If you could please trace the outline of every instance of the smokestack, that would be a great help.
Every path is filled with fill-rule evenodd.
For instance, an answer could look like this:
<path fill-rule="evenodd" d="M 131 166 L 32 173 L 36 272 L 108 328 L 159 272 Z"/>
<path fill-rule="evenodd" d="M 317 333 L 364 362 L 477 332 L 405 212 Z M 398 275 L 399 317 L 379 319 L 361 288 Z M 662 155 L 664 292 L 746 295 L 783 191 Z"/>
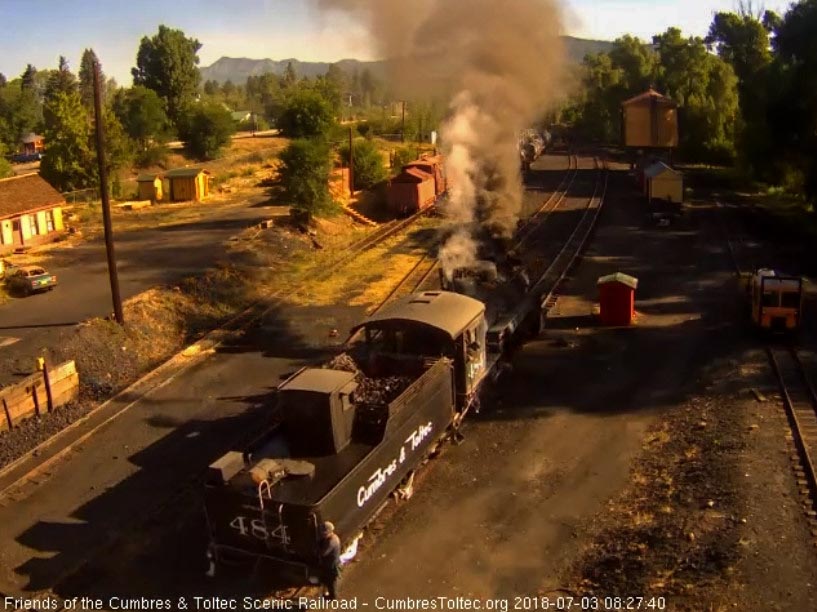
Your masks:
<path fill-rule="evenodd" d="M 455 226 L 439 255 L 445 271 L 449 277 L 454 265 L 466 265 L 476 257 L 474 227 L 483 227 L 493 236 L 508 238 L 513 234 L 521 208 L 523 194 L 517 139 L 519 133 L 552 107 L 564 89 L 563 75 L 564 55 L 561 39 L 561 13 L 554 0 L 358 0 L 316 0 L 320 9 L 341 11 L 366 25 L 377 55 L 386 59 L 397 96 L 444 95 L 449 103 L 449 115 L 441 127 L 442 151 L 446 158 L 446 171 L 452 186 L 443 211 Z"/>

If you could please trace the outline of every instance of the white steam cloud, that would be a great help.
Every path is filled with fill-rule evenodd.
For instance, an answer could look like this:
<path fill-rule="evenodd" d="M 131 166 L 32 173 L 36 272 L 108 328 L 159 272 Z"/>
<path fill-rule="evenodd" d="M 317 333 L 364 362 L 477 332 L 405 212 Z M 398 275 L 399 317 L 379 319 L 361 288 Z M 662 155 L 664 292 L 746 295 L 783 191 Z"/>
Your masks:
<path fill-rule="evenodd" d="M 478 224 L 498 237 L 510 237 L 515 229 L 523 200 L 517 139 L 519 133 L 553 106 L 563 91 L 564 50 L 561 41 L 561 11 L 553 0 L 344 0 L 316 0 L 321 9 L 341 11 L 361 21 L 369 31 L 377 54 L 389 60 L 390 76 L 399 94 L 414 97 L 425 94 L 446 95 L 450 103 L 450 113 L 440 131 L 450 189 L 446 213 L 456 227 L 441 249 L 440 259 L 446 272 L 475 260 L 474 226 Z"/>

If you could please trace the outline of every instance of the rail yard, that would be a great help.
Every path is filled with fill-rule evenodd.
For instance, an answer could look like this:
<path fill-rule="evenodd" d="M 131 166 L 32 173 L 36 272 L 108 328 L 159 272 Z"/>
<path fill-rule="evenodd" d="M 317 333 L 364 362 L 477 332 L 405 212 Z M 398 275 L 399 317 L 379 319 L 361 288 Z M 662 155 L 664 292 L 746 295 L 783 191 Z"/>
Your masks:
<path fill-rule="evenodd" d="M 443 421 L 416 449 L 434 458 L 409 464 L 386 485 L 361 489 L 378 498 L 365 519 L 337 527 L 364 535 L 356 544 L 357 559 L 344 569 L 343 597 L 418 596 L 432 592 L 462 593 L 481 598 L 527 592 L 556 594 L 568 588 L 570 570 L 582 562 L 578 543 L 596 534 L 594 518 L 627 482 L 630 467 L 666 409 L 695 395 L 695 379 L 717 362 L 721 346 L 701 369 L 693 365 L 712 328 L 730 328 L 733 297 L 720 288 L 732 274 L 731 240 L 724 240 L 724 210 L 695 208 L 680 229 L 643 227 L 643 204 L 635 194 L 626 167 L 600 154 L 546 154 L 533 164 L 525 197 L 526 219 L 520 223 L 514 251 L 536 292 L 535 317 L 524 324 L 525 290 L 490 305 L 491 315 L 483 325 L 485 372 L 475 379 L 488 381 L 477 408 L 457 423 L 457 445 L 447 438 Z M 210 465 L 227 451 L 242 450 L 263 432 L 281 428 L 273 390 L 302 367 L 315 367 L 339 349 L 329 331 L 387 315 L 419 291 L 438 291 L 441 277 L 431 254 L 423 255 L 379 302 L 368 307 L 335 305 L 317 309 L 290 304 L 280 298 L 253 313 L 258 322 L 224 342 L 213 354 L 144 397 L 131 398 L 132 406 L 43 468 L 4 481 L 2 517 L 4 592 L 49 594 L 64 599 L 86 594 L 103 598 L 118 596 L 316 597 L 320 591 L 287 573 L 270 572 L 265 563 L 221 565 L 209 579 L 202 496 Z M 648 288 L 638 300 L 639 324 L 625 336 L 592 324 L 595 280 L 621 258 Z M 410 227 L 420 216 L 389 225 L 353 247 L 336 267 L 383 240 L 416 241 L 433 250 L 426 235 L 414 236 Z M 411 499 L 376 508 L 402 479 Z M 720 257 L 710 259 L 705 272 L 695 266 L 714 240 L 723 244 Z M 523 333 L 503 347 L 498 326 Z M 796 465 L 791 477 L 809 479 L 808 460 Z M 296 323 L 302 319 L 322 321 L 318 327 Z M 492 366 L 503 375 L 495 383 L 489 373 Z M 289 342 L 277 342 L 283 334 L 294 334 Z M 480 295 L 466 284 L 458 290 Z"/>
<path fill-rule="evenodd" d="M 95 51 L 86 48 L 76 77 L 63 55 L 56 70 L 39 71 L 29 63 L 20 78 L 0 79 L 0 163 L 0 316 L 0 377 L 0 603 L 7 610 L 672 610 L 696 612 L 814 610 L 817 593 L 817 296 L 813 256 L 815 184 L 809 70 L 815 69 L 800 24 L 817 24 L 817 2 L 799 0 L 782 15 L 748 6 L 714 15 L 706 38 L 670 28 L 647 43 L 627 35 L 610 42 L 567 38 L 558 1 L 428 0 L 409 7 L 399 1 L 311 0 L 312 15 L 360 34 L 378 60 L 331 63 L 224 58 L 199 68 L 201 42 L 165 25 L 139 43 L 131 88 L 105 78 Z M 39 323 L 58 310 L 64 306 L 92 319 Z M 106 274 L 113 312 L 94 317 Z M 246 18 L 210 7 L 226 31 Z M 305 36 L 287 0 L 281 21 Z M 37 158 L 37 176 L 9 164 Z"/>

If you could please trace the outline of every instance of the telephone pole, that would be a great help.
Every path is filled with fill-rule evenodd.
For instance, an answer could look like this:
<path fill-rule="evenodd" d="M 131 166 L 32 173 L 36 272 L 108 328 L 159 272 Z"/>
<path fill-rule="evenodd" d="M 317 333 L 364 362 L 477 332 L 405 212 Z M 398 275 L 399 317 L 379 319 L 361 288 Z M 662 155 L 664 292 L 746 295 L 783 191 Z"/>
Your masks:
<path fill-rule="evenodd" d="M 404 99 L 402 102 L 402 110 L 401 133 L 401 142 L 405 142 L 405 110 L 406 104 Z"/>
<path fill-rule="evenodd" d="M 353 147 L 353 130 L 350 125 L 349 132 L 349 153 L 350 157 L 349 164 L 349 182 L 350 196 L 354 196 L 354 170 Z"/>
<path fill-rule="evenodd" d="M 93 69 L 94 101 L 97 157 L 103 218 L 104 233 L 106 248 L 109 276 L 115 319 L 119 325 L 124 325 L 124 320 L 114 248 L 108 187 L 108 180 L 105 153 L 104 127 L 99 76 L 100 70 L 98 62 L 94 60 Z"/>

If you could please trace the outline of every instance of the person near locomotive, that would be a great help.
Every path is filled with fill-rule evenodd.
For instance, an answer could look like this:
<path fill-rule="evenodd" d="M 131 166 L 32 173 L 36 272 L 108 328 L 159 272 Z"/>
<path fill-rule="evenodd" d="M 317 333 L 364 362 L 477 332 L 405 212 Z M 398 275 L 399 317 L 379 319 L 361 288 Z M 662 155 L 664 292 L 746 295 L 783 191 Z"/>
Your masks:
<path fill-rule="evenodd" d="M 326 597 L 333 600 L 337 598 L 337 585 L 340 577 L 341 567 L 341 563 L 340 559 L 341 549 L 340 539 L 334 531 L 334 525 L 329 521 L 322 523 L 320 531 L 321 538 L 319 544 L 320 555 L 321 577 L 322 582 L 327 591 Z"/>

